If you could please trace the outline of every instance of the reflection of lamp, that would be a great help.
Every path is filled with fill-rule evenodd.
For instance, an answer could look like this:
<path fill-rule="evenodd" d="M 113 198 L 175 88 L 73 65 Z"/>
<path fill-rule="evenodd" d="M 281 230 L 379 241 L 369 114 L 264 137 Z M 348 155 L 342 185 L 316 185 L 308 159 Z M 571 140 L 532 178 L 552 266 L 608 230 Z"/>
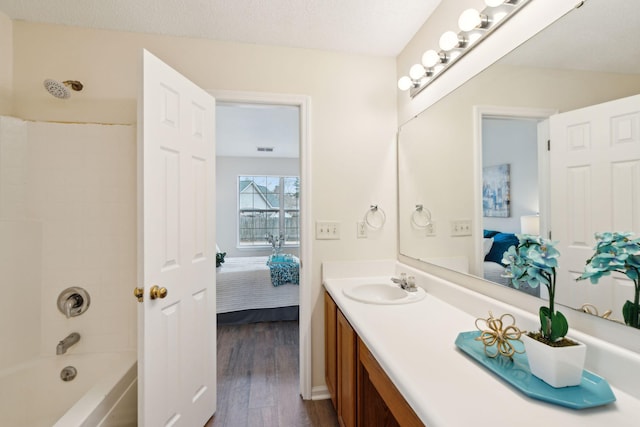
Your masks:
<path fill-rule="evenodd" d="M 521 224 L 521 234 L 537 235 L 535 236 L 540 235 L 540 219 L 538 214 L 534 215 L 527 215 L 521 216 L 520 220 Z"/>

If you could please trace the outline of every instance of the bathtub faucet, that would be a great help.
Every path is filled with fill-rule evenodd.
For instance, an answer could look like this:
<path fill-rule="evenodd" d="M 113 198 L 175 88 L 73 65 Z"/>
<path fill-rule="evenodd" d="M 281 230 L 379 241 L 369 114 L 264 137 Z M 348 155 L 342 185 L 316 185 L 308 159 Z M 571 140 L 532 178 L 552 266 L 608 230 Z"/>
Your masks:
<path fill-rule="evenodd" d="M 75 344 L 79 342 L 80 338 L 80 334 L 74 331 L 65 338 L 59 342 L 56 348 L 56 354 L 59 355 L 65 354 L 68 349 Z"/>

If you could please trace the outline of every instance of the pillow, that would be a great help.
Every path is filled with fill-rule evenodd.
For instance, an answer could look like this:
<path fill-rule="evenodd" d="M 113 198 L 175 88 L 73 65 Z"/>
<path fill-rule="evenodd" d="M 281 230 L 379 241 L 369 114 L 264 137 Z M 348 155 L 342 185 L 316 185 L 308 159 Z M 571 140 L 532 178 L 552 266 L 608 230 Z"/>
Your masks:
<path fill-rule="evenodd" d="M 486 238 L 490 238 L 494 236 L 500 232 L 492 230 L 487 230 L 485 229 L 483 233 L 483 237 Z"/>
<path fill-rule="evenodd" d="M 226 252 L 217 252 L 216 255 L 216 267 L 220 267 L 225 261 L 224 259 L 226 255 Z"/>
<path fill-rule="evenodd" d="M 493 238 L 484 238 L 483 240 L 483 244 L 484 256 L 486 257 L 490 251 L 493 244 L 494 240 Z"/>
<path fill-rule="evenodd" d="M 512 233 L 501 233 L 499 232 L 492 237 L 494 241 L 492 246 L 489 252 L 485 257 L 485 261 L 490 261 L 502 264 L 502 260 L 504 252 L 508 250 L 510 246 L 517 246 L 519 242 L 517 237 Z"/>

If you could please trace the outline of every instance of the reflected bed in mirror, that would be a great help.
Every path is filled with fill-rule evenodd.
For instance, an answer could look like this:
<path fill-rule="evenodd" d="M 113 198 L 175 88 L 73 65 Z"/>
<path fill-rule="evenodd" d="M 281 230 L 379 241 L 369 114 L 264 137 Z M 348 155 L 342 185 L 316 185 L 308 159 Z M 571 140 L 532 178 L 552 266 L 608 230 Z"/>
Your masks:
<path fill-rule="evenodd" d="M 539 234 L 559 241 L 561 271 L 558 302 L 579 310 L 585 304 L 616 321 L 622 321 L 621 307 L 633 294 L 633 283 L 622 276 L 610 277 L 593 286 L 587 281 L 576 282 L 593 250 L 595 231 L 640 231 L 640 96 L 640 69 L 640 44 L 627 42 L 640 36 L 636 19 L 640 14 L 640 3 L 623 0 L 589 0 L 401 127 L 398 140 L 399 226 L 399 250 L 402 255 L 508 286 L 510 282 L 503 275 L 502 254 L 514 241 L 529 217 L 537 215 Z M 571 154 L 557 147 L 596 148 L 590 160 L 569 158 Z M 432 214 L 428 226 L 417 226 L 412 220 L 419 205 Z M 623 147 L 604 164 L 599 162 L 604 157 L 598 143 Z M 509 164 L 508 175 L 486 176 L 483 184 L 483 170 Z M 623 98 L 624 109 L 617 111 L 618 103 L 600 105 Z M 545 298 L 539 289 L 528 289 L 528 293 Z"/>

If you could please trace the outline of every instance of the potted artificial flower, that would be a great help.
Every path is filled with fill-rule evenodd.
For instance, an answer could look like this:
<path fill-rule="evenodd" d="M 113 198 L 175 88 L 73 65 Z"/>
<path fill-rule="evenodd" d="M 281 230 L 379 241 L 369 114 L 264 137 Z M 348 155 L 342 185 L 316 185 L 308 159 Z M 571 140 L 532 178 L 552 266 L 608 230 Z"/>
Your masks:
<path fill-rule="evenodd" d="M 597 283 L 600 278 L 613 272 L 622 273 L 632 280 L 635 288 L 634 301 L 627 300 L 622 308 L 625 324 L 640 329 L 640 238 L 633 238 L 633 233 L 605 232 L 607 233 L 596 233 L 595 237 L 597 241 L 594 255 L 587 261 L 584 272 L 577 280 L 590 279 L 591 283 Z"/>
<path fill-rule="evenodd" d="M 559 253 L 555 247 L 555 243 L 537 236 L 529 235 L 517 235 L 519 241 L 518 246 L 511 246 L 503 256 L 503 263 L 507 265 L 506 272 L 515 288 L 519 288 L 521 283 L 526 283 L 531 287 L 535 288 L 541 285 L 546 286 L 549 296 L 549 305 L 540 307 L 539 313 L 540 323 L 540 330 L 536 332 L 529 332 L 522 335 L 532 374 L 556 388 L 576 385 L 580 385 L 586 354 L 586 346 L 582 343 L 571 340 L 565 337 L 568 331 L 568 323 L 564 315 L 560 312 L 555 310 L 554 303 L 556 288 L 556 270 Z"/>

